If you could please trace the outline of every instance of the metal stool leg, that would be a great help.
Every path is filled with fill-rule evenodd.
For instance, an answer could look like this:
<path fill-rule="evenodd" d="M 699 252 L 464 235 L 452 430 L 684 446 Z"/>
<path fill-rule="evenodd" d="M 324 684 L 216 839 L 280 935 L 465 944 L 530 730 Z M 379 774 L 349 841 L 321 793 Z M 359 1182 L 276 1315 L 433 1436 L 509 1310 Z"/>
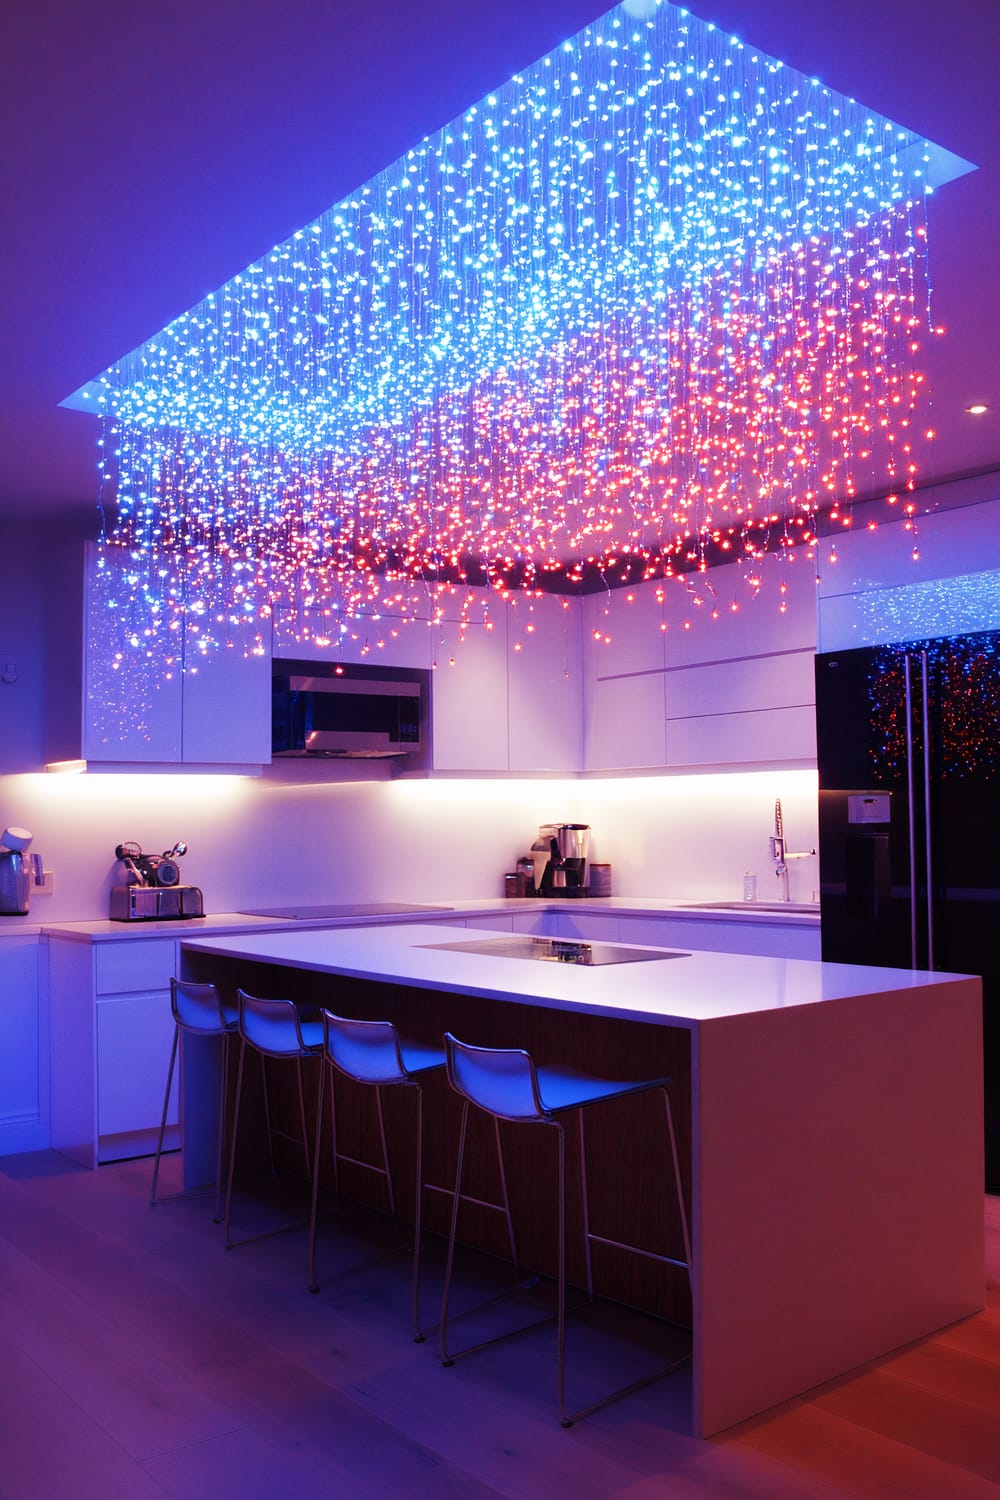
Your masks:
<path fill-rule="evenodd" d="M 180 1028 L 175 1022 L 171 1049 L 168 1067 L 167 1078 L 152 1179 L 150 1201 L 151 1206 L 155 1206 L 158 1177 L 163 1146 L 170 1094 L 178 1047 L 179 1032 Z"/>
<path fill-rule="evenodd" d="M 382 1089 L 381 1085 L 375 1085 L 380 1142 L 383 1161 L 383 1170 L 387 1191 L 389 1213 L 394 1220 L 396 1217 L 396 1212 L 394 1190 L 387 1149 L 383 1106 Z"/>
<path fill-rule="evenodd" d="M 506 1222 L 511 1258 L 515 1268 L 519 1268 L 520 1263 L 518 1257 L 508 1191 L 500 1130 L 500 1124 L 498 1119 L 494 1117 L 494 1131 L 498 1161 L 503 1207 Z"/>
<path fill-rule="evenodd" d="M 458 1217 L 461 1198 L 461 1186 L 470 1106 L 468 1100 L 464 1100 L 460 1127 L 454 1192 L 445 1273 L 439 1332 L 439 1349 L 441 1364 L 450 1366 L 454 1363 L 447 1351 L 447 1322 Z"/>
<path fill-rule="evenodd" d="M 266 1058 L 263 1053 L 259 1053 L 265 1122 L 271 1174 L 276 1176 L 276 1164 L 273 1145 L 273 1136 L 269 1098 Z"/>
<path fill-rule="evenodd" d="M 678 1149 L 669 1093 L 665 1088 L 661 1090 L 664 1100 L 676 1192 L 685 1251 L 685 1256 L 689 1277 L 691 1276 L 692 1260 L 689 1227 L 681 1175 Z"/>
<path fill-rule="evenodd" d="M 593 1279 L 587 1170 L 584 1118 L 585 1110 L 577 1110 L 581 1172 L 582 1212 L 584 1235 L 587 1300 L 593 1302 Z"/>
<path fill-rule="evenodd" d="M 413 1085 L 416 1095 L 415 1193 L 414 1216 L 414 1240 L 412 1286 L 412 1313 L 415 1343 L 423 1343 L 425 1336 L 421 1329 L 419 1301 L 420 1261 L 422 1238 L 423 1164 L 423 1093 L 421 1084 L 417 1082 Z"/>
<path fill-rule="evenodd" d="M 245 1060 L 246 1044 L 241 1036 L 237 1072 L 237 1076 L 231 1135 L 230 1149 L 224 1212 L 224 1236 L 227 1249 L 231 1249 L 230 1218 L 232 1190 L 238 1137 L 238 1131 Z"/>
<path fill-rule="evenodd" d="M 220 1070 L 220 1084 L 217 1149 L 216 1154 L 216 1184 L 214 1221 L 217 1225 L 222 1222 L 221 1210 L 221 1200 L 225 1127 L 228 1104 L 228 1086 L 231 1034 L 227 1033 L 221 1036 L 222 1058 L 222 1066 Z"/>
<path fill-rule="evenodd" d="M 573 1420 L 567 1412 L 565 1401 L 565 1341 L 566 1319 L 566 1277 L 565 1254 L 566 1225 L 565 1160 L 565 1132 L 559 1121 L 552 1121 L 558 1132 L 558 1311 L 557 1334 L 557 1395 L 562 1428 L 573 1426 Z"/>
<path fill-rule="evenodd" d="M 311 1174 L 311 1170 L 308 1128 L 306 1118 L 302 1063 L 301 1058 L 296 1058 L 297 1084 L 302 1148 L 305 1160 L 307 1178 Z"/>
<path fill-rule="evenodd" d="M 316 1126 L 312 1170 L 312 1185 L 309 1244 L 309 1291 L 317 1294 L 320 1289 L 316 1276 L 316 1264 L 315 1255 L 319 1184 L 322 1148 L 323 1116 L 326 1077 L 329 1065 L 321 1059 L 316 1112 Z M 331 1110 L 333 1107 L 333 1091 L 331 1087 Z M 336 1158 L 334 1151 L 334 1165 Z"/>

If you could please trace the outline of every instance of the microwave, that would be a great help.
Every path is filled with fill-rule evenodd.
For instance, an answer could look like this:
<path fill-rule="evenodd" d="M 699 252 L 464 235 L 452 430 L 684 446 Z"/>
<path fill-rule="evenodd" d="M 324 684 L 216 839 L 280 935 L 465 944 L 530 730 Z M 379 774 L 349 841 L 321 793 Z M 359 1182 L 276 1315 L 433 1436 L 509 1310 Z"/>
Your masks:
<path fill-rule="evenodd" d="M 426 672 L 415 669 L 388 669 L 345 666 L 277 659 L 272 673 L 272 757 L 378 758 L 412 755 L 423 750 L 429 691 Z"/>

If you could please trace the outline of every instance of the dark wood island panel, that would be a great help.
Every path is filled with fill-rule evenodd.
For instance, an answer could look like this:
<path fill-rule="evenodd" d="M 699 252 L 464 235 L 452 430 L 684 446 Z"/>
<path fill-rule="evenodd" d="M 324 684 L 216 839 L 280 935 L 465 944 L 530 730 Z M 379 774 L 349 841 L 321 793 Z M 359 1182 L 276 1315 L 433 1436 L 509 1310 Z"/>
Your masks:
<path fill-rule="evenodd" d="M 438 1043 L 446 1030 L 477 1045 L 526 1048 L 540 1064 L 560 1063 L 615 1080 L 668 1076 L 689 1218 L 691 1214 L 691 1090 L 690 1033 L 682 1029 L 576 1014 L 503 1000 L 317 973 L 199 953 L 189 961 L 189 977 L 213 981 L 232 998 L 237 984 L 264 997 L 288 997 L 304 1008 L 322 1006 L 351 1017 L 390 1020 L 415 1040 Z M 587 1111 L 587 1147 L 592 1226 L 597 1233 L 683 1260 L 683 1239 L 676 1209 L 666 1127 L 659 1095 L 630 1097 Z M 556 1268 L 556 1163 L 554 1133 L 531 1126 L 506 1124 L 501 1127 L 519 1253 L 524 1269 L 554 1277 Z M 595 1292 L 689 1327 L 693 1313 L 687 1278 L 682 1271 L 604 1246 L 593 1247 Z M 425 1181 L 450 1191 L 454 1181 L 461 1104 L 441 1075 L 425 1083 Z M 413 1099 L 403 1090 L 384 1090 L 386 1128 L 400 1217 L 410 1222 L 414 1194 L 412 1148 Z M 339 1136 L 345 1152 L 374 1161 L 379 1150 L 371 1091 L 340 1076 L 336 1080 Z M 488 1122 L 473 1111 L 464 1188 L 469 1195 L 495 1201 L 499 1192 L 494 1139 Z M 567 1158 L 568 1225 L 567 1272 L 572 1284 L 585 1284 L 577 1133 L 569 1130 Z M 459 1232 L 464 1242 L 492 1254 L 507 1255 L 502 1216 L 464 1203 Z M 262 1112 L 254 1103 L 258 1071 L 249 1069 L 239 1165 L 244 1174 L 263 1161 Z M 384 1208 L 383 1186 L 371 1173 L 341 1166 L 341 1190 L 358 1201 Z M 425 1200 L 425 1227 L 429 1233 L 447 1234 L 450 1195 L 431 1191 Z M 280 1092 L 281 1063 L 272 1066 L 279 1110 L 286 1108 L 288 1129 L 295 1129 L 293 1089 Z M 314 1107 L 316 1068 L 307 1064 L 309 1104 Z M 301 1168 L 291 1151 L 288 1166 Z"/>

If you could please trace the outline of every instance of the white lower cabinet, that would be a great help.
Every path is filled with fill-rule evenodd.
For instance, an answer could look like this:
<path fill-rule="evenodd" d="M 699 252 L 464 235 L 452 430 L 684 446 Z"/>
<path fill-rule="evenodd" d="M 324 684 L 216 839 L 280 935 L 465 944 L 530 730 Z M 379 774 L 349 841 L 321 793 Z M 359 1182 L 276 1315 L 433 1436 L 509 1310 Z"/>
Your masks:
<path fill-rule="evenodd" d="M 4 936 L 0 946 L 0 1155 L 47 1148 L 49 1144 L 48 1105 L 48 1019 L 44 988 L 40 982 L 39 941 L 36 935 Z"/>
<path fill-rule="evenodd" d="M 177 943 L 172 936 L 93 943 L 53 938 L 49 942 L 49 977 L 51 998 L 52 1146 L 89 1167 L 130 1156 L 146 1154 L 155 1149 L 173 1029 L 168 984 L 175 971 Z M 168 1118 L 168 1145 L 179 1143 L 176 1074 Z"/>
<path fill-rule="evenodd" d="M 464 925 L 471 929 L 479 929 L 492 930 L 510 933 L 513 929 L 514 918 L 513 914 L 492 914 L 479 917 L 470 916 Z"/>
<path fill-rule="evenodd" d="M 562 937 L 611 942 L 620 941 L 618 915 L 599 913 L 588 913 L 566 910 L 561 910 L 555 914 L 556 922 L 556 935 Z"/>
<path fill-rule="evenodd" d="M 626 943 L 717 952 L 730 952 L 763 956 L 820 959 L 820 931 L 818 926 L 794 926 L 790 923 L 774 923 L 696 919 L 670 915 L 638 916 L 623 915 L 619 921 L 619 940 Z"/>
<path fill-rule="evenodd" d="M 524 933 L 541 936 L 558 936 L 559 913 L 541 910 L 537 912 L 522 912 L 513 914 L 512 921 L 512 930 L 517 933 Z"/>
<path fill-rule="evenodd" d="M 149 1135 L 157 1133 L 173 1030 L 168 989 L 133 995 L 99 997 L 96 1008 L 98 1159 L 104 1161 L 143 1153 L 156 1143 Z M 175 1067 L 167 1126 L 178 1126 L 178 1071 Z M 176 1129 L 171 1131 L 171 1144 L 176 1144 Z"/>
<path fill-rule="evenodd" d="M 793 925 L 789 923 L 691 919 L 681 914 L 632 915 L 627 913 L 597 912 L 578 909 L 568 902 L 565 907 L 538 913 L 518 913 L 513 916 L 513 930 L 582 940 L 629 943 L 645 946 L 742 953 L 766 956 L 820 959 L 820 932 L 818 926 Z"/>

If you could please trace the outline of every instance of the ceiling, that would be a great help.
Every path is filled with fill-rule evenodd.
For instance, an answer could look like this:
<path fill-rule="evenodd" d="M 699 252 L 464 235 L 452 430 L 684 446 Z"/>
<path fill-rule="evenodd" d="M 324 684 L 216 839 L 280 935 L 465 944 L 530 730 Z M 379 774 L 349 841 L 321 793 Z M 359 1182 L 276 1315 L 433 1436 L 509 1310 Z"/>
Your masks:
<path fill-rule="evenodd" d="M 606 10 L 598 0 L 182 0 L 165 7 L 150 0 L 16 0 L 6 10 L 0 52 L 0 118 L 5 231 L 0 243 L 0 520 L 97 516 L 97 424 L 91 416 L 58 406 L 63 398 L 472 103 Z M 934 322 L 947 329 L 932 350 L 933 425 L 938 435 L 921 466 L 924 482 L 1000 467 L 1000 387 L 996 343 L 1000 319 L 1000 113 L 996 98 L 1000 29 L 999 0 L 824 0 L 796 8 L 784 0 L 690 0 L 688 9 L 979 166 L 935 195 L 928 210 Z M 974 401 L 989 405 L 984 417 L 965 412 Z"/>

